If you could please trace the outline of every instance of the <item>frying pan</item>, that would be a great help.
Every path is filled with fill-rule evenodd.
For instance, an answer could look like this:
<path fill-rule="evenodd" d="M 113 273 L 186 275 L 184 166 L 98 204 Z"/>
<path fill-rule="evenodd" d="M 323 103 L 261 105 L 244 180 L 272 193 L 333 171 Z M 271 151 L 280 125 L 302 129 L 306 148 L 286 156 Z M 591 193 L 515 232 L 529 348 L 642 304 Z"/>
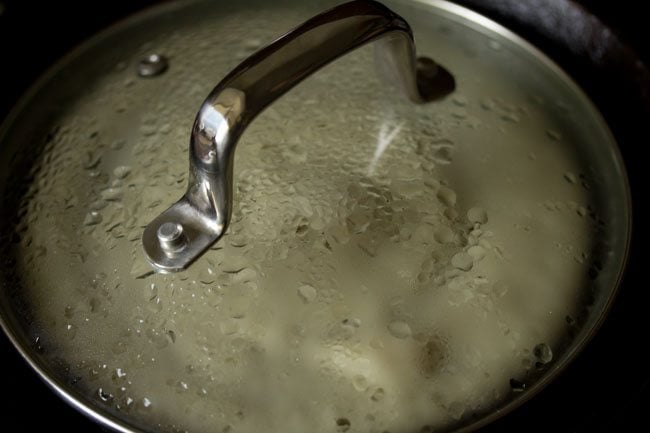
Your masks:
<path fill-rule="evenodd" d="M 650 117 L 650 75 L 642 62 L 650 60 L 650 47 L 643 44 L 650 39 L 650 31 L 643 28 L 642 17 L 632 0 L 613 2 L 584 0 L 580 3 L 566 0 L 464 0 L 459 2 L 505 25 L 537 46 L 558 63 L 579 83 L 605 116 L 618 141 L 629 174 L 633 197 L 635 227 L 628 269 L 618 298 L 606 322 L 594 339 L 558 380 L 526 404 L 482 431 L 579 431 L 602 432 L 631 430 L 643 416 L 643 409 L 650 401 L 650 377 L 641 354 L 648 332 L 642 317 L 649 297 L 640 284 L 647 230 L 643 225 L 645 213 L 640 206 L 642 182 L 643 146 L 650 138 L 645 126 Z M 35 6 L 31 1 L 5 2 L 0 21 L 0 41 L 11 41 L 2 45 L 0 113 L 2 118 L 20 95 L 40 73 L 74 45 L 118 19 L 155 2 L 139 0 L 133 2 L 78 5 L 52 4 Z M 2 335 L 0 350 L 7 394 L 12 396 L 4 405 L 5 421 L 25 431 L 63 428 L 67 431 L 102 431 L 98 427 L 69 408 L 40 382 Z"/>

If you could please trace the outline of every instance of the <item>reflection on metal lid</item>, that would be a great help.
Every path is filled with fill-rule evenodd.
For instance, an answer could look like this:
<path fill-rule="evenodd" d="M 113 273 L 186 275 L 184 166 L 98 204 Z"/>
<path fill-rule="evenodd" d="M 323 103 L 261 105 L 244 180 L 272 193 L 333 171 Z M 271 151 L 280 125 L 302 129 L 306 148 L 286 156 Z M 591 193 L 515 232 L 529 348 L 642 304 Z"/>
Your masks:
<path fill-rule="evenodd" d="M 187 149 L 191 123 L 199 105 L 218 80 L 253 51 L 322 9 L 323 3 L 277 4 L 200 2 L 161 7 L 96 38 L 49 76 L 0 136 L 0 178 L 2 255 L 0 305 L 5 327 L 48 379 L 101 418 L 124 430 L 187 431 L 430 431 L 468 425 L 525 396 L 564 365 L 600 319 L 614 291 L 627 248 L 629 219 L 625 177 L 609 130 L 576 86 L 537 51 L 491 22 L 443 2 L 395 1 L 386 4 L 410 21 L 420 52 L 441 62 L 455 75 L 456 92 L 430 105 L 412 106 L 376 76 L 370 46 L 342 58 L 303 82 L 261 114 L 241 138 L 235 163 L 235 205 L 229 231 L 187 271 L 166 275 L 154 273 L 141 252 L 142 228 L 184 192 L 187 182 Z M 138 63 L 151 52 L 168 59 L 167 71 L 151 79 L 138 76 Z"/>

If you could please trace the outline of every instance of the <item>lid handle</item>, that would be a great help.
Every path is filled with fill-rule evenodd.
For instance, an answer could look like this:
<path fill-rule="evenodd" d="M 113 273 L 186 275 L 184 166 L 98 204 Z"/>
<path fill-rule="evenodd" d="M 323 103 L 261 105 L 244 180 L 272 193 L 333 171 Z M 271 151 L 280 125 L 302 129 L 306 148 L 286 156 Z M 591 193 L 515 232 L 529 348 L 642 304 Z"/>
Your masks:
<path fill-rule="evenodd" d="M 146 257 L 159 272 L 173 272 L 185 268 L 222 236 L 228 226 L 232 211 L 233 169 L 234 150 L 239 138 L 249 124 L 264 108 L 311 74 L 337 58 L 369 42 L 378 40 L 378 67 L 412 102 L 421 103 L 433 100 L 450 93 L 455 87 L 454 79 L 447 71 L 428 58 L 416 58 L 412 32 L 405 20 L 380 3 L 369 0 L 357 0 L 337 6 L 312 18 L 247 58 L 225 77 L 212 91 L 203 103 L 195 119 L 190 140 L 190 172 L 188 189 L 183 197 L 146 226 L 142 240 Z"/>

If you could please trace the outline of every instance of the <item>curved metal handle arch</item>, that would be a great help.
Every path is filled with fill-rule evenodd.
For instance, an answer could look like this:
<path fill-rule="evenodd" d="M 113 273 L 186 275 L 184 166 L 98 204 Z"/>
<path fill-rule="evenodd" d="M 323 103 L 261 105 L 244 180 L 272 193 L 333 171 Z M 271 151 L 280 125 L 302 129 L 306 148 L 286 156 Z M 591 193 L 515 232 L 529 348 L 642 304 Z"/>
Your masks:
<path fill-rule="evenodd" d="M 416 59 L 412 32 L 406 21 L 383 5 L 372 0 L 357 0 L 338 6 L 312 18 L 246 59 L 225 77 L 206 98 L 197 115 L 193 126 L 190 144 L 190 172 L 188 189 L 182 198 L 147 225 L 143 235 L 143 245 L 147 258 L 158 271 L 171 272 L 183 269 L 197 258 L 225 232 L 232 212 L 233 168 L 234 151 L 239 138 L 250 122 L 270 104 L 311 74 L 337 58 L 371 41 L 378 40 L 379 66 L 392 82 L 396 83 L 404 94 L 415 103 L 427 102 L 447 94 L 454 89 L 453 77 L 429 58 Z"/>

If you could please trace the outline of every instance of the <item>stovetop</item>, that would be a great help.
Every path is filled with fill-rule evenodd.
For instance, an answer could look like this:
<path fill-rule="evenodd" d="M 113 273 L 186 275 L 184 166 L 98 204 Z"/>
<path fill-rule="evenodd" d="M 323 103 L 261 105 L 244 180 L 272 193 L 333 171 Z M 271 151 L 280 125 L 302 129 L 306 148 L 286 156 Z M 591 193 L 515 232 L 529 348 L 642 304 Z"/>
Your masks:
<path fill-rule="evenodd" d="M 637 430 L 637 425 L 644 425 L 645 417 L 644 409 L 650 406 L 650 370 L 645 355 L 645 343 L 649 341 L 646 314 L 650 296 L 643 279 L 644 244 L 647 239 L 647 230 L 644 226 L 645 212 L 638 204 L 635 210 L 635 230 L 630 263 L 618 298 L 606 322 L 593 340 L 561 376 L 538 395 L 511 414 L 484 428 L 480 432 L 579 433 L 606 433 Z M 2 118 L 25 90 L 47 67 L 84 39 L 121 18 L 156 2 L 152 0 L 97 2 L 38 2 L 31 0 L 0 0 L 0 118 Z M 78 413 L 52 392 L 30 369 L 4 335 L 0 335 L 0 363 L 2 374 L 2 422 L 14 426 L 3 431 L 42 431 L 62 429 L 67 432 L 100 432 L 104 430 Z M 583 4 L 613 28 L 650 63 L 650 28 L 644 25 L 644 15 L 635 9 L 636 0 L 619 0 L 614 4 L 605 0 L 581 0 Z M 622 148 L 631 180 L 633 192 L 641 189 L 642 157 L 639 148 Z M 461 3 L 478 3 L 458 0 Z"/>

